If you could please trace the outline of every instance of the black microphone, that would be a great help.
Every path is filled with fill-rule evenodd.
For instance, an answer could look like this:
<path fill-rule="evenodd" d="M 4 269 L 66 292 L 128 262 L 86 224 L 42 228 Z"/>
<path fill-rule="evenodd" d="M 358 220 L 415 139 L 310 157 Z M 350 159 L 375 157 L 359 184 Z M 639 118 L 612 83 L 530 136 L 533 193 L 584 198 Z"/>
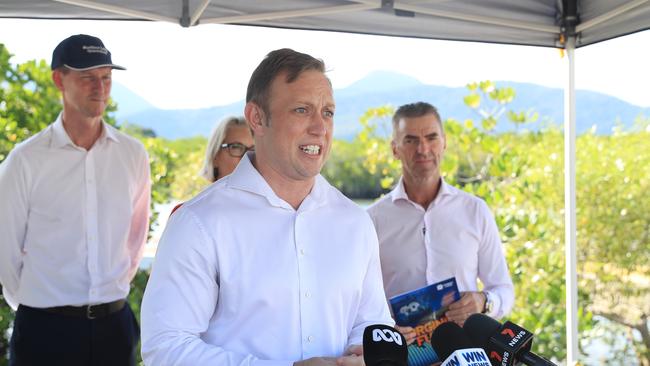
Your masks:
<path fill-rule="evenodd" d="M 367 326 L 364 331 L 363 340 L 363 355 L 366 366 L 407 366 L 408 354 L 406 340 L 402 334 L 392 327 L 381 324 Z"/>
<path fill-rule="evenodd" d="M 433 332 L 431 338 L 431 344 L 440 360 L 444 360 L 440 366 L 489 366 L 490 364 L 488 357 L 484 350 L 473 345 L 469 337 L 463 329 L 455 323 L 450 321 L 440 324 Z"/>
<path fill-rule="evenodd" d="M 431 342 L 432 346 L 440 360 L 445 360 L 455 351 L 459 349 L 472 348 L 473 346 L 470 339 L 464 330 L 454 322 L 450 321 L 443 323 L 436 327 L 431 336 Z"/>
<path fill-rule="evenodd" d="M 537 355 L 530 351 L 532 344 L 533 334 L 525 329 L 507 320 L 503 325 L 496 320 L 484 314 L 477 313 L 470 316 L 465 322 L 463 327 L 469 336 L 472 342 L 483 347 L 488 355 L 493 366 L 513 366 L 517 362 L 530 366 L 558 366 L 550 361 Z"/>

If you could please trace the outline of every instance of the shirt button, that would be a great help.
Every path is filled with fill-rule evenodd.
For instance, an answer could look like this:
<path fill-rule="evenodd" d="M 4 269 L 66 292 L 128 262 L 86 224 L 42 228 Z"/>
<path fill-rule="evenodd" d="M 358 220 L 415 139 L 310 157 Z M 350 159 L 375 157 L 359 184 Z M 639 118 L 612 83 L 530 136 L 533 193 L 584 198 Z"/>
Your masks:
<path fill-rule="evenodd" d="M 313 335 L 312 337 L 311 335 L 307 337 L 307 341 L 310 342 L 314 341 L 313 340 Z"/>
<path fill-rule="evenodd" d="M 300 253 L 301 255 L 305 255 L 305 250 L 304 249 L 300 249 Z"/>
<path fill-rule="evenodd" d="M 311 296 L 310 292 L 308 291 L 305 292 L 305 297 L 308 298 Z"/>

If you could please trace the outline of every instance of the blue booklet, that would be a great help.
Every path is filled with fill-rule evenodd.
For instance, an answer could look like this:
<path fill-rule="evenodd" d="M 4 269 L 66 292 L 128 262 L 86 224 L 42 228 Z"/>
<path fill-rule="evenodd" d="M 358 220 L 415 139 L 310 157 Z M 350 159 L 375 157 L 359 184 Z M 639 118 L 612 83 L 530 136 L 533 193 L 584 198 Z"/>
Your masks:
<path fill-rule="evenodd" d="M 427 366 L 441 362 L 438 356 L 431 345 L 431 334 L 438 325 L 449 320 L 445 315 L 448 305 L 460 299 L 460 293 L 455 278 L 454 277 L 390 298 L 389 302 L 397 325 L 414 327 L 416 334 L 416 340 L 408 346 L 408 366 Z"/>

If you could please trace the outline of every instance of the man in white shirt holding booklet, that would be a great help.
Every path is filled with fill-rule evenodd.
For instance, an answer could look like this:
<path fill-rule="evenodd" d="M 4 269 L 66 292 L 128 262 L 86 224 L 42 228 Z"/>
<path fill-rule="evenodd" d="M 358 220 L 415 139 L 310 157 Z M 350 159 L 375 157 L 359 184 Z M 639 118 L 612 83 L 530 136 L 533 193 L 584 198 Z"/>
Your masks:
<path fill-rule="evenodd" d="M 497 227 L 493 217 L 484 201 L 445 183 L 440 174 L 440 165 L 447 145 L 440 117 L 435 107 L 427 103 L 419 102 L 400 106 L 393 118 L 393 138 L 391 144 L 394 156 L 401 161 L 403 175 L 393 190 L 368 208 L 379 238 L 381 264 L 385 290 L 388 298 L 454 277 L 461 292 L 461 299 L 449 305 L 446 314 L 449 320 L 462 325 L 472 313 L 486 313 L 492 317 L 499 318 L 509 313 L 514 303 L 514 290 L 505 260 Z M 415 335 L 412 328 L 398 327 L 411 343 Z M 483 289 L 479 292 L 477 278 L 483 283 Z"/>
<path fill-rule="evenodd" d="M 326 76 L 323 62 L 308 55 L 287 49 L 270 52 L 251 76 L 246 99 L 245 117 L 254 133 L 255 149 L 244 156 L 232 174 L 217 181 L 173 214 L 161 239 L 142 305 L 142 353 L 146 365 L 170 365 L 363 366 L 362 338 L 366 326 L 374 324 L 393 324 L 385 299 L 380 270 L 377 238 L 371 220 L 365 212 L 333 187 L 319 174 L 331 147 L 335 105 L 330 81 Z"/>

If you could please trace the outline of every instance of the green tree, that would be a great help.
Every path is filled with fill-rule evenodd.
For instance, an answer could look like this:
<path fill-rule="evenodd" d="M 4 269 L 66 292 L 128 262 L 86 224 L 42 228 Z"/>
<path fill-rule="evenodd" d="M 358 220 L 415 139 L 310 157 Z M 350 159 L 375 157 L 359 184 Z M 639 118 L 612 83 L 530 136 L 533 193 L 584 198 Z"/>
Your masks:
<path fill-rule="evenodd" d="M 330 155 L 321 173 L 329 182 L 343 192 L 347 197 L 355 199 L 366 198 L 373 198 L 378 196 L 384 191 L 380 184 L 379 174 L 375 173 L 371 173 L 364 169 L 363 164 L 366 155 L 363 146 L 346 141 L 338 140 L 334 140 L 332 146 Z"/>
<path fill-rule="evenodd" d="M 642 365 L 650 365 L 650 267 L 647 262 L 650 257 L 650 200 L 646 197 L 650 186 L 650 151 L 645 147 L 650 139 L 650 119 L 638 117 L 635 128 L 629 131 L 617 128 L 612 135 L 605 136 L 588 133 L 580 137 L 577 148 L 578 191 L 577 198 L 579 286 L 591 295 L 588 308 L 600 319 L 601 326 L 587 336 L 592 338 L 601 334 L 608 334 L 626 340 L 624 348 L 612 353 L 612 360 L 624 363 L 630 357 L 630 353 L 635 354 Z"/>
<path fill-rule="evenodd" d="M 171 194 L 173 199 L 183 201 L 190 199 L 198 193 L 210 183 L 199 175 L 202 167 L 207 146 L 207 139 L 201 135 L 197 137 L 186 138 L 168 141 L 164 143 L 177 153 L 177 168 L 175 171 L 175 176 Z"/>
<path fill-rule="evenodd" d="M 58 91 L 51 80 L 51 75 L 45 61 L 31 61 L 13 67 L 9 62 L 12 56 L 4 45 L 0 42 L 0 132 L 0 162 L 4 160 L 14 145 L 44 128 L 55 119 L 61 109 Z"/>

